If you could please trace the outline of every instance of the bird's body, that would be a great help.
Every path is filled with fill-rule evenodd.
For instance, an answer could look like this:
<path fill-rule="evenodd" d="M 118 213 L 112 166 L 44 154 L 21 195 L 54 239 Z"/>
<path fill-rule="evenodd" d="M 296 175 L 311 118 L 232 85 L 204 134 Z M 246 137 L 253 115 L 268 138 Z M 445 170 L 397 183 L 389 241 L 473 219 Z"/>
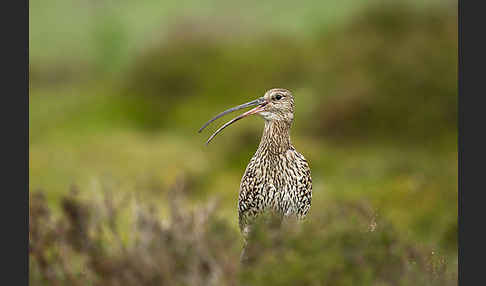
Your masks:
<path fill-rule="evenodd" d="M 309 165 L 303 155 L 296 151 L 290 142 L 289 129 L 283 122 L 266 121 L 262 138 L 258 148 L 247 167 L 241 181 L 238 202 L 238 212 L 240 229 L 245 236 L 248 232 L 251 221 L 264 211 L 271 211 L 282 216 L 295 216 L 300 219 L 305 217 L 311 205 L 312 191 L 312 183 Z"/>
<path fill-rule="evenodd" d="M 200 131 L 216 119 L 230 112 L 251 106 L 258 105 L 258 106 L 226 123 L 211 136 L 207 143 L 217 134 L 227 126 L 240 119 L 253 114 L 261 115 L 265 121 L 263 134 L 257 150 L 251 159 L 241 180 L 238 201 L 238 213 L 240 229 L 246 238 L 252 224 L 252 221 L 264 212 L 269 211 L 282 217 L 294 216 L 299 219 L 304 218 L 310 209 L 312 196 L 312 184 L 310 168 L 304 156 L 297 152 L 290 140 L 290 130 L 294 116 L 294 103 L 292 94 L 287 89 L 271 89 L 262 97 L 253 101 L 230 109 L 216 116 L 203 126 Z"/>

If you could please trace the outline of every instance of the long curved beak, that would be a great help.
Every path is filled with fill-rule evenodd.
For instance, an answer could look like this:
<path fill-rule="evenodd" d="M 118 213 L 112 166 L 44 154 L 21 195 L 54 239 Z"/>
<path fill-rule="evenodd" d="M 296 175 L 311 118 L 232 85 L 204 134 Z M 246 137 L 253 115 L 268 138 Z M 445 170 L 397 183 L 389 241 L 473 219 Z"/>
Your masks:
<path fill-rule="evenodd" d="M 209 139 L 207 140 L 206 145 L 219 133 L 225 128 L 235 122 L 243 118 L 248 116 L 259 112 L 263 110 L 263 108 L 267 103 L 263 97 L 257 99 L 250 102 L 246 103 L 240 105 L 229 109 L 217 115 L 207 122 L 199 129 L 199 133 L 212 122 L 225 115 L 234 111 L 257 105 L 258 106 L 234 118 L 226 123 L 213 133 Z"/>

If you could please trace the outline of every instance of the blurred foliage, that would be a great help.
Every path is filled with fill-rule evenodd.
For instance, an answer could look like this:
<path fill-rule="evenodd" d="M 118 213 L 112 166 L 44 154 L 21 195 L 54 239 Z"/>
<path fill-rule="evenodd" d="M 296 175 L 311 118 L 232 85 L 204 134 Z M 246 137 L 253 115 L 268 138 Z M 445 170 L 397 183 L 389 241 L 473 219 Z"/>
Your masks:
<path fill-rule="evenodd" d="M 343 1 L 345 8 L 319 6 L 302 10 L 289 1 L 282 4 L 301 17 L 291 18 L 292 12 L 263 21 L 273 11 L 269 5 L 256 10 L 255 3 L 242 7 L 241 16 L 214 19 L 185 12 L 175 23 L 167 24 L 177 5 L 148 1 L 135 8 L 127 2 L 113 10 L 110 2 L 75 2 L 79 12 L 63 25 L 34 11 L 60 11 L 70 4 L 49 0 L 51 7 L 33 3 L 31 43 L 29 130 L 30 247 L 31 281 L 33 285 L 455 285 L 457 281 L 457 101 L 456 85 L 457 47 L 456 3 L 444 1 L 434 5 L 374 2 L 364 8 L 355 1 Z M 203 144 L 208 133 L 196 134 L 201 124 L 221 110 L 256 98 L 272 87 L 290 88 L 296 97 L 296 116 L 291 136 L 295 146 L 310 162 L 314 185 L 313 204 L 307 222 L 301 225 L 287 224 L 280 229 L 258 228 L 248 252 L 258 254 L 243 268 L 238 264 L 242 242 L 238 232 L 236 206 L 238 186 L 243 170 L 257 146 L 262 126 L 261 118 L 249 118 L 226 130 L 207 148 Z M 329 14 L 349 8 L 348 18 Z M 66 194 L 72 185 L 78 186 L 76 195 Z M 141 33 L 149 22 L 157 28 Z M 40 42 L 56 48 L 47 53 Z M 324 9 L 329 17 L 317 18 Z M 207 10 L 194 7 L 195 14 Z M 182 186 L 176 179 L 183 173 Z"/>
<path fill-rule="evenodd" d="M 172 189 L 173 195 L 170 201 L 170 220 L 159 220 L 153 204 L 142 204 L 137 200 L 126 197 L 116 198 L 111 193 L 105 194 L 100 201 L 81 199 L 74 188 L 62 201 L 62 216 L 57 219 L 53 218 L 42 193 L 37 193 L 30 197 L 30 229 L 29 233 L 30 273 L 31 282 L 44 285 L 234 285 L 235 260 L 231 255 L 238 252 L 234 241 L 238 241 L 233 229 L 229 228 L 223 220 L 214 217 L 214 202 L 191 211 L 183 205 L 184 187 L 182 182 Z M 121 233 L 121 229 L 130 230 L 125 238 Z"/>
<path fill-rule="evenodd" d="M 421 140 L 426 141 L 455 132 L 457 117 L 457 88 L 456 84 L 457 56 L 457 36 L 456 13 L 439 11 L 424 11 L 418 13 L 409 8 L 398 9 L 394 4 L 378 10 L 372 10 L 356 19 L 355 23 L 342 31 L 326 42 L 329 46 L 324 53 L 334 55 L 328 64 L 325 85 L 331 84 L 328 92 L 337 96 L 321 103 L 315 115 L 321 117 L 319 128 L 328 136 L 347 136 L 377 137 L 382 140 L 386 137 L 392 137 L 397 141 L 409 143 Z"/>
<path fill-rule="evenodd" d="M 198 98 L 226 106 L 247 100 L 250 95 L 257 96 L 270 87 L 285 86 L 295 91 L 298 98 L 300 90 L 310 93 L 314 104 L 306 116 L 304 129 L 310 134 L 325 135 L 327 139 L 355 136 L 384 140 L 392 134 L 394 139 L 406 142 L 424 140 L 449 133 L 456 128 L 457 109 L 456 82 L 457 57 L 450 57 L 457 53 L 456 15 L 448 11 L 431 11 L 419 13 L 407 6 L 386 5 L 381 9 L 371 8 L 344 28 L 310 38 L 297 39 L 276 34 L 248 37 L 218 37 L 219 30 L 214 27 L 200 28 L 203 24 L 183 25 L 174 31 L 169 43 L 164 43 L 149 50 L 139 59 L 123 81 L 127 85 L 124 93 L 148 97 L 149 104 L 143 105 L 144 109 L 136 114 L 141 126 L 165 128 L 173 124 L 169 118 L 160 114 L 171 114 L 171 109 L 184 108 Z"/>
<path fill-rule="evenodd" d="M 255 225 L 246 250 L 250 258 L 241 266 L 239 262 L 239 248 L 238 232 L 215 214 L 217 203 L 213 201 L 189 210 L 184 202 L 187 190 L 183 180 L 179 180 L 171 189 L 172 195 L 169 200 L 169 218 L 160 220 L 155 205 L 124 196 L 116 198 L 109 192 L 97 200 L 81 198 L 75 189 L 62 200 L 62 215 L 55 220 L 52 216 L 42 193 L 32 194 L 30 200 L 30 231 L 29 244 L 31 281 L 43 285 L 355 285 L 454 285 L 458 277 L 444 255 L 416 245 L 400 237 L 389 222 L 377 217 L 370 207 L 363 203 L 329 202 L 327 207 L 311 217 L 302 225 L 289 220 L 280 227 L 271 227 L 262 219 Z M 131 229 L 126 239 L 121 232 L 122 228 Z"/>
<path fill-rule="evenodd" d="M 280 228 L 273 227 L 263 215 L 254 228 L 248 244 L 245 249 L 249 258 L 244 265 L 240 276 L 244 285 L 455 285 L 457 278 L 454 270 L 443 255 L 420 246 L 401 237 L 389 222 L 377 216 L 369 206 L 364 203 L 353 203 L 341 201 L 328 202 L 325 209 L 313 215 L 302 226 L 293 221 L 286 221 Z"/>

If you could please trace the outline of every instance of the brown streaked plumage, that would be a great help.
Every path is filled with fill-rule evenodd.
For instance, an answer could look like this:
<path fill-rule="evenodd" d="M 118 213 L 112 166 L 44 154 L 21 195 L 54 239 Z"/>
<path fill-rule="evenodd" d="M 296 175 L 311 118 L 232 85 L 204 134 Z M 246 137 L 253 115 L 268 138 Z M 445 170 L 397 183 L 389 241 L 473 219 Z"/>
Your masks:
<path fill-rule="evenodd" d="M 238 201 L 238 212 L 240 229 L 246 238 L 253 219 L 266 210 L 275 212 L 283 217 L 294 216 L 300 219 L 305 217 L 311 205 L 312 191 L 312 183 L 310 170 L 307 160 L 292 146 L 290 138 L 290 130 L 294 115 L 294 98 L 289 90 L 276 88 L 266 92 L 264 96 L 253 101 L 230 109 L 216 116 L 203 126 L 199 131 L 200 132 L 211 122 L 230 112 L 252 106 L 256 107 L 231 120 L 220 128 L 207 140 L 206 145 L 221 131 L 234 122 L 252 114 L 258 114 L 264 118 L 265 124 L 263 134 L 257 150 L 250 161 L 241 180 Z"/>

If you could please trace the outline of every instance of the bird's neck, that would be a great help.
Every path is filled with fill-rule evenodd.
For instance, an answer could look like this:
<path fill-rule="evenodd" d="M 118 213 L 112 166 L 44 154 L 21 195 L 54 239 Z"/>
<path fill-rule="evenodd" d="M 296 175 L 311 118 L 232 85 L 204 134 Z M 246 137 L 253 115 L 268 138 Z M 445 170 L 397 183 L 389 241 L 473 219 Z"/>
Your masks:
<path fill-rule="evenodd" d="M 265 124 L 263 134 L 259 146 L 258 151 L 262 151 L 266 153 L 276 154 L 280 154 L 287 151 L 291 147 L 290 134 L 290 125 L 288 122 L 281 120 L 275 120 L 269 121 L 265 120 Z"/>

